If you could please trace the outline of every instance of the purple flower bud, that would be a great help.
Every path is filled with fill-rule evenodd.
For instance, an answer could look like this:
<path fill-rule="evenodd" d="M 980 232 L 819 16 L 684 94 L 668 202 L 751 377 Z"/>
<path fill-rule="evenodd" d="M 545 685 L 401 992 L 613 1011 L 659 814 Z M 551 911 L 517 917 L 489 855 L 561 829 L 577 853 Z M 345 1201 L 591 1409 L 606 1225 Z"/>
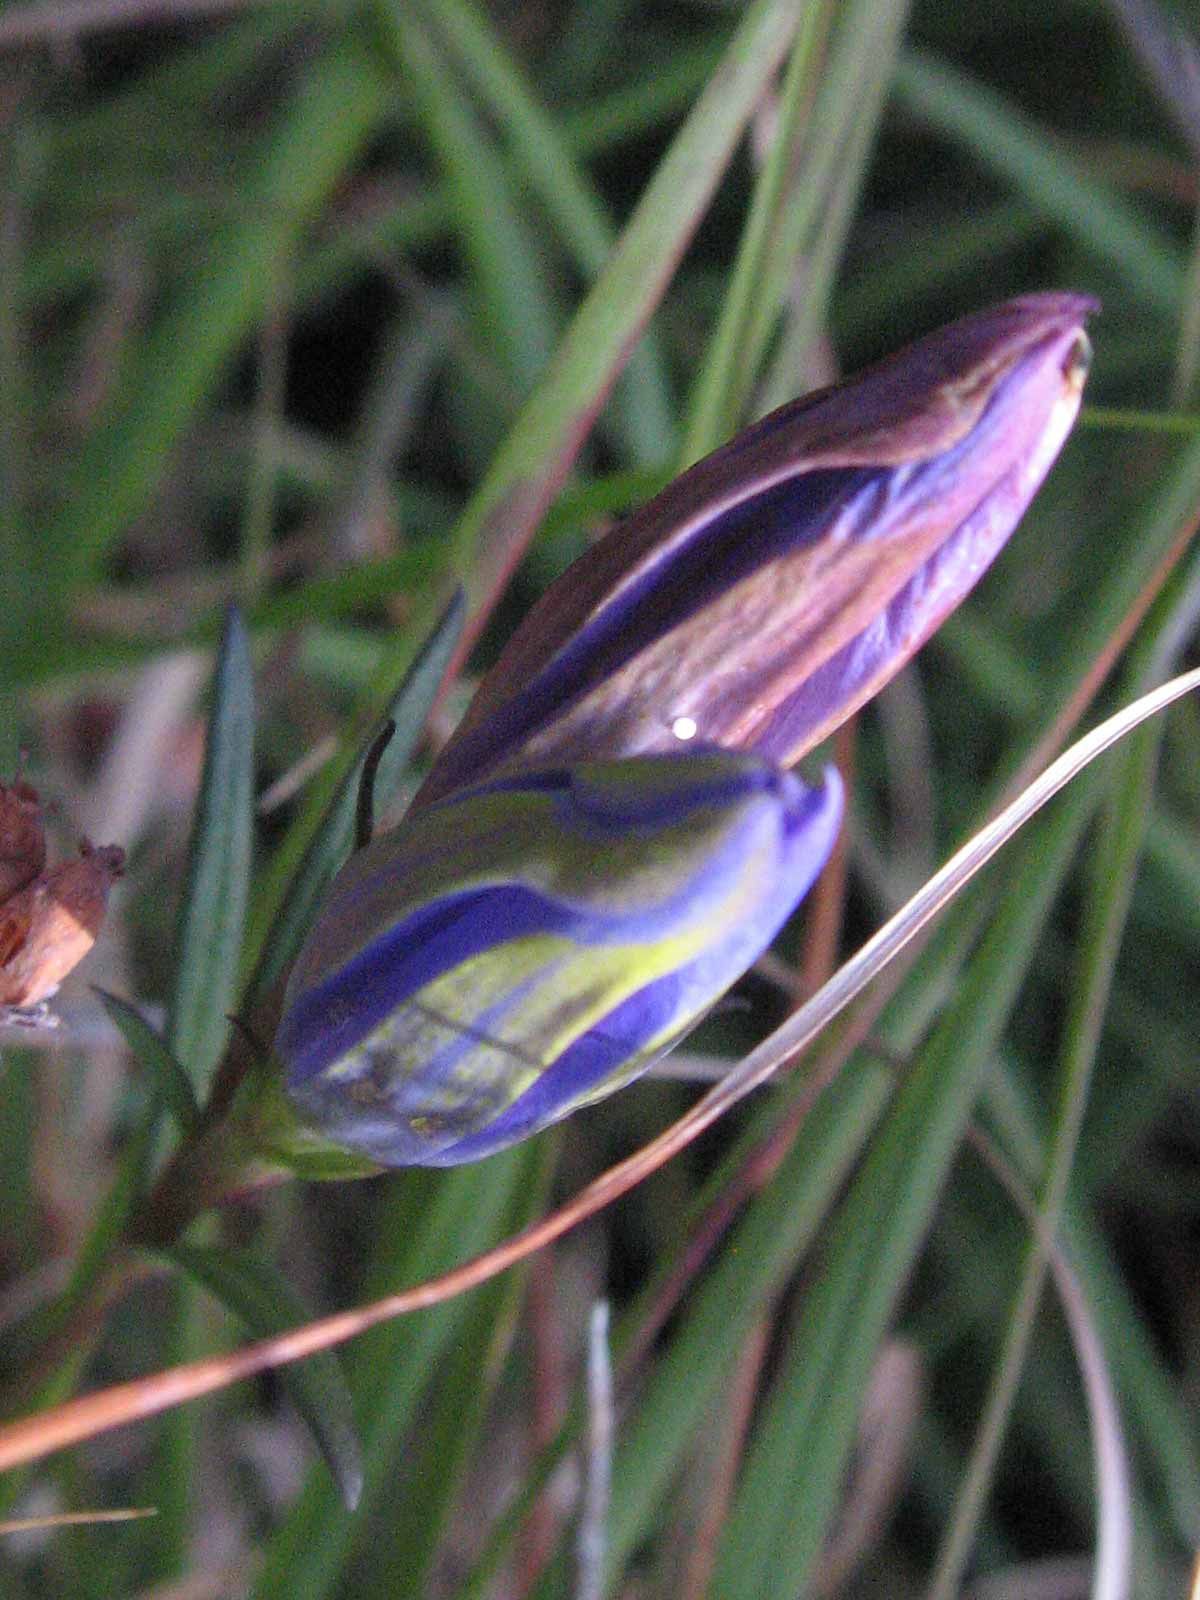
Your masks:
<path fill-rule="evenodd" d="M 292 1107 L 323 1137 L 387 1165 L 449 1165 L 503 1148 L 629 1082 L 675 1042 L 765 949 L 820 870 L 836 837 L 843 797 L 835 771 L 816 789 L 752 756 L 711 753 L 655 757 L 543 772 L 466 791 L 425 809 L 355 855 L 340 872 L 291 974 L 276 1042 Z"/>
<path fill-rule="evenodd" d="M 1043 293 L 1020 298 L 948 325 L 846 383 L 781 408 L 690 469 L 576 562 L 541 598 L 488 675 L 418 798 L 420 805 L 487 776 L 591 759 L 678 750 L 680 737 L 761 754 L 786 767 L 825 737 L 899 670 L 972 586 L 1001 548 L 1045 475 L 1076 416 L 1090 352 L 1083 325 L 1096 303 L 1081 294 Z"/>

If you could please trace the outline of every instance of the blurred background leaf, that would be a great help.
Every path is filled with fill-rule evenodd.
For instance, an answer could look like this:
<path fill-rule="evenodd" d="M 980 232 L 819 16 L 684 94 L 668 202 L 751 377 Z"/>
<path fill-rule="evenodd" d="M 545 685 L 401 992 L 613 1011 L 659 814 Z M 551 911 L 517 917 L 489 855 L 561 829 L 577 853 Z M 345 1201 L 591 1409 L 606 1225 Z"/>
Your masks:
<path fill-rule="evenodd" d="M 129 868 L 101 942 L 64 988 L 55 1035 L 5 1039 L 0 1068 L 0 1368 L 6 1414 L 243 1339 L 223 1308 L 142 1268 L 114 1277 L 105 1315 L 49 1374 L 28 1356 L 93 1285 L 155 1156 L 160 1098 L 191 1116 L 176 1068 L 204 1083 L 255 960 L 294 937 L 283 890 L 330 815 L 343 848 L 355 767 L 387 707 L 418 684 L 377 818 L 394 822 L 508 631 L 553 576 L 621 514 L 751 415 L 859 366 L 962 311 L 1033 288 L 1074 287 L 1102 297 L 1085 417 L 1023 525 L 969 604 L 858 721 L 843 944 L 849 951 L 981 820 L 991 800 L 1072 720 L 1195 658 L 1200 452 L 1196 41 L 1200 17 L 1186 4 L 778 0 L 390 0 L 171 5 L 44 0 L 0 13 L 0 671 L 4 777 L 20 761 L 51 804 L 52 851 L 83 832 L 125 845 Z M 351 1516 L 280 1383 L 259 1379 L 153 1429 L 126 1428 L 9 1483 L 16 1513 L 158 1504 L 160 1519 L 0 1537 L 0 1590 L 18 1600 L 183 1592 L 224 1595 L 574 1597 L 583 1353 L 592 1303 L 612 1302 L 617 1400 L 603 1587 L 612 1596 L 924 1596 L 952 1527 L 975 1595 L 1090 1593 L 1096 1496 L 1074 1348 L 1051 1293 L 1028 1297 L 1018 1382 L 1001 1382 L 1029 1226 L 962 1140 L 976 1118 L 1051 1211 L 1105 1349 L 1131 1456 L 1136 1595 L 1179 1594 L 1200 1533 L 1197 1256 L 1200 1249 L 1200 708 L 1184 701 L 1164 719 L 1152 792 L 1145 750 L 1096 769 L 965 895 L 885 1002 L 609 1212 L 519 1274 L 363 1338 L 345 1352 L 364 1486 Z M 653 1079 L 480 1168 L 258 1190 L 188 1238 L 188 1249 L 270 1259 L 314 1313 L 420 1280 L 499 1240 L 663 1126 L 695 1090 Z M 793 1006 L 807 936 L 803 918 L 688 1045 L 698 1067 L 737 1057 Z M 1005 1429 L 977 1499 L 961 1492 L 988 1397 L 1004 1388 Z M 226 604 L 246 617 L 207 696 Z M 469 597 L 463 636 L 443 611 L 455 580 Z M 135 1004 L 111 1025 L 90 983 Z M 819 1070 L 834 1084 L 800 1113 Z"/>

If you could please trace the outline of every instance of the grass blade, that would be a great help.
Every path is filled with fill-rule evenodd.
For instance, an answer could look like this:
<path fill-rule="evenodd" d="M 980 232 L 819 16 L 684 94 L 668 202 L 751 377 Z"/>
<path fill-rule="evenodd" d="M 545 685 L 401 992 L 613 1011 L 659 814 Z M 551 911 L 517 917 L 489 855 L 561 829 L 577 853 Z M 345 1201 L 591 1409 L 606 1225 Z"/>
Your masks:
<path fill-rule="evenodd" d="M 347 1518 L 324 1475 L 313 1477 L 267 1547 L 264 1565 L 253 1591 L 254 1600 L 320 1600 L 334 1591 L 345 1559 L 394 1482 L 396 1453 L 418 1406 L 468 1321 L 469 1306 L 462 1300 L 375 1331 L 354 1354 L 350 1381 L 357 1400 L 365 1467 L 363 1495 L 354 1518 Z M 480 1167 L 445 1173 L 406 1173 L 398 1178 L 380 1220 L 380 1241 L 372 1277 L 375 1285 L 417 1280 L 463 1254 L 482 1247 L 526 1219 L 541 1193 L 535 1151 L 528 1146 L 507 1152 Z"/>
<path fill-rule="evenodd" d="M 251 862 L 253 823 L 253 681 L 248 638 L 239 614 L 231 608 L 218 654 L 203 773 L 197 803 L 177 940 L 176 980 L 167 1029 L 168 1044 L 199 1091 L 203 1091 L 224 1047 L 228 1031 L 227 1012 L 234 1007 Z"/>
<path fill-rule="evenodd" d="M 303 1321 L 309 1313 L 274 1264 L 247 1251 L 180 1245 L 163 1254 L 192 1281 L 205 1289 L 236 1316 L 252 1336 L 263 1337 Z M 363 1477 L 360 1446 L 354 1424 L 350 1396 L 340 1362 L 333 1352 L 322 1352 L 306 1361 L 295 1365 L 283 1377 L 295 1406 L 309 1427 L 328 1466 L 347 1510 L 353 1511 L 360 1497 Z"/>
<path fill-rule="evenodd" d="M 274 264 L 289 253 L 289 248 L 383 116 L 388 106 L 388 85 L 379 63 L 352 34 L 322 54 L 297 84 L 292 100 L 255 162 L 254 191 L 245 194 L 238 220 L 213 239 L 206 266 L 157 323 L 127 380 L 123 406 L 88 439 L 68 488 L 68 499 L 46 532 L 47 541 L 71 555 L 70 578 L 78 582 L 97 575 L 114 541 L 147 504 L 172 449 L 195 410 L 251 325 L 262 314 Z"/>
<path fill-rule="evenodd" d="M 532 93 L 482 11 L 469 0 L 428 0 L 426 10 L 508 137 L 513 158 L 530 190 L 537 196 L 579 269 L 591 280 L 599 276 L 615 241 L 615 232 L 602 205 L 558 126 Z M 629 461 L 644 465 L 657 465 L 671 456 L 674 427 L 667 384 L 655 342 L 648 336 L 633 354 L 614 394 L 614 407 L 621 424 L 621 440 Z"/>
<path fill-rule="evenodd" d="M 836 1503 L 857 1426 L 858 1408 L 877 1350 L 922 1238 L 994 1048 L 1033 953 L 1034 938 L 1061 883 L 1092 804 L 1089 785 L 1080 784 L 1027 847 L 1009 882 L 1011 890 L 935 1034 L 902 1088 L 831 1233 L 824 1268 L 806 1303 L 785 1374 L 765 1413 L 747 1459 L 743 1483 L 719 1553 L 715 1589 L 730 1600 L 793 1596 L 807 1587 Z M 792 1472 L 797 1461 L 805 1462 L 804 1494 L 797 1497 Z"/>
<path fill-rule="evenodd" d="M 1057 226 L 1070 232 L 1150 308 L 1175 317 L 1182 302 L 1185 269 L 1181 257 L 1122 201 L 1054 148 L 1053 142 L 995 93 L 930 54 L 910 50 L 900 57 L 894 91 L 907 110 L 968 149 L 975 159 L 998 175 Z"/>
<path fill-rule="evenodd" d="M 278 873 L 266 883 L 256 899 L 247 941 L 250 951 L 262 948 L 250 994 L 260 998 L 277 981 L 297 951 L 329 880 L 349 854 L 352 842 L 356 801 L 366 753 L 365 748 L 354 767 L 343 777 L 321 823 L 284 891 L 277 889 Z M 416 655 L 386 713 L 396 728 L 376 768 L 374 787 L 377 810 L 382 810 L 394 795 L 411 760 L 461 634 L 465 615 L 465 598 L 461 590 L 456 590 L 433 630 Z"/>
<path fill-rule="evenodd" d="M 119 1030 L 135 1059 L 167 1109 L 181 1134 L 186 1134 L 195 1128 L 199 1118 L 199 1109 L 192 1081 L 177 1058 L 159 1034 L 131 1003 L 102 989 L 97 989 L 98 996 L 109 1017 Z"/>
<path fill-rule="evenodd" d="M 824 0 L 806 6 L 779 92 L 776 133 L 758 176 L 728 290 L 723 299 L 721 314 L 692 397 L 681 462 L 686 466 L 718 446 L 733 432 L 741 418 L 757 372 L 758 349 L 747 350 L 747 335 L 757 319 L 758 303 L 764 292 L 764 268 L 785 204 L 798 202 L 791 179 L 805 135 L 805 125 L 834 8 Z M 804 197 L 811 210 L 820 198 L 810 193 Z M 767 306 L 768 315 L 779 314 L 779 302 Z"/>
<path fill-rule="evenodd" d="M 478 333 L 500 362 L 516 395 L 526 394 L 547 364 L 554 339 L 557 318 L 537 245 L 489 133 L 479 123 L 416 9 L 402 0 L 379 0 L 375 12 L 399 63 L 430 142 L 444 170 L 453 201 L 453 214 L 474 282 Z"/>
<path fill-rule="evenodd" d="M 493 594 L 514 565 L 563 478 L 592 421 L 662 295 L 732 153 L 733 147 L 787 48 L 800 19 L 796 5 L 782 0 L 758 0 L 747 8 L 718 69 L 654 174 L 601 275 L 568 328 L 549 370 L 523 408 L 507 440 L 459 523 L 456 541 L 474 606 Z"/>
<path fill-rule="evenodd" d="M 1120 755 L 1113 802 L 1092 845 L 1089 892 L 1081 941 L 1081 969 L 1070 989 L 1069 1012 L 1061 1057 L 1058 1123 L 1038 1202 L 1038 1231 L 1031 1241 L 968 1469 L 943 1538 L 929 1588 L 929 1600 L 952 1600 L 961 1584 L 972 1541 L 995 1465 L 1029 1344 L 1047 1265 L 1046 1247 L 1056 1238 L 1087 1098 L 1087 1087 L 1109 998 L 1117 952 L 1129 905 L 1153 789 L 1153 776 L 1161 730 L 1153 726 L 1138 729 Z M 1111 1569 L 1098 1561 L 1098 1571 Z"/>

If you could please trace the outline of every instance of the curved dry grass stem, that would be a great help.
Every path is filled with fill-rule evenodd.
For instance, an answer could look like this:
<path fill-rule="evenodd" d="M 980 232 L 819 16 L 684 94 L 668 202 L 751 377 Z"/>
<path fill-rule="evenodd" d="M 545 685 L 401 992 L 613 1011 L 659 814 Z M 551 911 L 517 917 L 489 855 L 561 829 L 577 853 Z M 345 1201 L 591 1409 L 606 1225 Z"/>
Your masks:
<path fill-rule="evenodd" d="M 485 1282 L 549 1244 L 638 1185 L 801 1051 L 908 945 L 1020 827 L 1093 760 L 1150 717 L 1200 685 L 1200 668 L 1175 678 L 1124 708 L 1076 743 L 951 858 L 814 997 L 751 1053 L 683 1117 L 651 1142 L 589 1184 L 567 1204 L 491 1250 L 434 1279 L 361 1307 L 322 1318 L 281 1335 L 84 1396 L 0 1429 L 0 1470 L 16 1467 L 111 1429 L 164 1411 L 271 1368 L 329 1349 L 385 1321 L 439 1304 Z"/>
<path fill-rule="evenodd" d="M 119 1509 L 66 1512 L 19 1518 L 0 1521 L 0 1537 L 70 1527 L 120 1523 L 153 1517 L 158 1514 L 157 1507 L 150 1506 Z"/>
<path fill-rule="evenodd" d="M 1093 1462 L 1096 1485 L 1097 1545 L 1091 1587 L 1092 1600 L 1127 1600 L 1132 1582 L 1133 1552 L 1133 1519 L 1129 1461 L 1120 1422 L 1120 1411 L 1106 1354 L 1086 1294 L 1064 1246 L 1040 1210 L 1037 1203 L 999 1149 L 979 1128 L 971 1129 L 971 1141 L 1033 1231 L 1051 1271 L 1075 1352 L 1091 1424 Z"/>

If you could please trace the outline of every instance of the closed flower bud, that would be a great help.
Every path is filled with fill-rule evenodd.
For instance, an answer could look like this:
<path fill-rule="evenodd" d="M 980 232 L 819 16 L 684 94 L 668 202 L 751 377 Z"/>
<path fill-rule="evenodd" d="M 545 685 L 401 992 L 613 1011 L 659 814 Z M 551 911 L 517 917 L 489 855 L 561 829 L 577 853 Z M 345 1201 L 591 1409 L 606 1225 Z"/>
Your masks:
<path fill-rule="evenodd" d="M 291 974 L 276 1043 L 292 1105 L 317 1132 L 384 1165 L 450 1165 L 499 1150 L 624 1085 L 677 1040 L 764 950 L 821 869 L 841 821 L 841 787 L 834 772 L 816 789 L 756 758 L 722 753 L 695 753 L 550 770 L 460 793 L 420 812 L 355 855 L 341 871 Z"/>
<path fill-rule="evenodd" d="M 686 472 L 577 561 L 541 598 L 489 673 L 417 800 L 420 805 L 482 778 L 541 766 L 670 750 L 683 738 L 757 753 L 787 767 L 849 716 L 903 665 L 976 581 L 1005 542 L 1052 463 L 1077 413 L 1090 350 L 1082 327 L 1095 302 L 1074 293 L 1028 295 L 946 326 L 846 383 L 783 407 Z"/>

